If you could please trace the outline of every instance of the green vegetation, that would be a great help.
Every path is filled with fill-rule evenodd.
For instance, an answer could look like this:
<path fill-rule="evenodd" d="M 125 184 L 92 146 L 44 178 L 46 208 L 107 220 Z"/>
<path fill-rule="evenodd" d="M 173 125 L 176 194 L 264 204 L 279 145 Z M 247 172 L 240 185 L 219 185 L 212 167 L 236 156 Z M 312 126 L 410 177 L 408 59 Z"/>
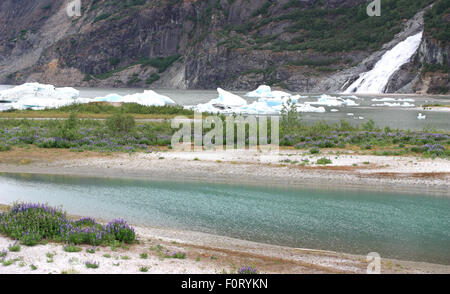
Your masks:
<path fill-rule="evenodd" d="M 14 239 L 27 246 L 33 246 L 44 240 L 48 241 L 63 242 L 69 244 L 63 248 L 67 252 L 78 252 L 83 249 L 75 244 L 107 245 L 115 241 L 129 243 L 135 242 L 136 236 L 132 227 L 122 220 L 114 220 L 105 225 L 99 224 L 90 218 L 83 218 L 75 221 L 68 218 L 65 212 L 60 209 L 41 204 L 23 203 L 15 203 L 9 211 L 0 214 L 0 233 Z M 21 246 L 17 243 L 9 247 L 11 251 L 19 251 Z"/>
<path fill-rule="evenodd" d="M 270 0 L 252 14 L 252 18 L 246 23 L 224 29 L 223 35 L 229 39 L 237 37 L 230 35 L 231 31 L 250 37 L 245 43 L 240 42 L 242 46 L 255 49 L 267 49 L 276 51 L 303 50 L 310 49 L 321 52 L 337 52 L 357 50 L 375 50 L 379 48 L 385 43 L 391 40 L 395 34 L 401 30 L 403 19 L 409 19 L 422 9 L 433 2 L 432 0 L 384 0 L 382 6 L 383 12 L 380 17 L 369 17 L 366 12 L 367 3 L 348 8 L 326 8 L 324 1 L 316 1 L 313 7 L 306 7 L 301 1 L 293 0 L 281 7 L 284 11 L 277 15 L 270 15 L 269 9 L 274 3 Z M 293 34 L 293 38 L 288 41 L 283 40 L 277 35 L 263 35 L 259 33 L 260 29 L 269 24 L 279 23 L 283 21 L 288 21 L 292 23 L 283 30 L 288 33 Z M 265 18 L 258 17 L 265 14 Z"/>
<path fill-rule="evenodd" d="M 141 65 L 142 67 L 151 66 L 157 68 L 159 73 L 162 73 L 181 57 L 181 55 L 176 55 L 172 56 L 153 58 L 143 58 L 126 66 L 121 67 L 104 73 L 98 74 L 92 74 L 84 79 L 92 78 L 101 79 L 101 80 L 109 78 L 113 76 L 114 74 L 122 71 L 136 65 Z M 137 78 L 132 76 L 129 81 L 129 84 L 140 82 Z M 121 62 L 113 58 L 113 61 L 117 64 Z M 111 59 L 110 62 L 112 65 Z"/>
<path fill-rule="evenodd" d="M 317 164 L 322 165 L 330 164 L 333 162 L 330 159 L 326 158 L 321 158 L 317 160 Z"/>
<path fill-rule="evenodd" d="M 65 246 L 64 249 L 65 252 L 73 253 L 80 252 L 83 250 L 81 249 L 83 248 L 72 245 L 67 245 L 69 246 Z"/>
<path fill-rule="evenodd" d="M 450 0 L 439 0 L 434 3 L 432 8 L 427 10 L 424 16 L 425 26 L 425 32 L 431 33 L 432 37 L 444 43 L 444 44 L 450 41 L 450 23 L 448 20 L 448 16 L 450 13 Z M 448 71 L 448 64 L 447 69 Z"/>
<path fill-rule="evenodd" d="M 194 115 L 194 111 L 185 109 L 181 106 L 177 105 L 153 106 L 146 106 L 135 103 L 124 103 L 117 107 L 107 103 L 101 102 L 90 102 L 92 103 L 80 104 L 73 104 L 57 108 L 41 110 L 10 110 L 0 113 L 0 117 L 27 117 L 31 118 L 36 117 L 44 117 L 48 118 L 57 117 L 69 117 L 70 113 L 75 113 L 79 116 L 90 117 L 89 115 L 99 115 L 98 119 L 108 117 L 114 114 L 130 114 L 134 116 L 138 115 L 142 115 L 143 119 L 147 115 L 157 118 L 169 118 L 177 115 L 192 116 Z M 0 151 L 2 145 L 0 142 Z M 95 118 L 98 116 L 93 116 L 91 117 Z"/>
<path fill-rule="evenodd" d="M 93 20 L 93 23 L 95 23 L 99 21 L 104 20 L 110 17 L 112 15 L 108 13 L 103 13 L 105 14 L 102 14 L 97 17 Z"/>
<path fill-rule="evenodd" d="M 58 148 L 69 149 L 73 152 L 93 151 L 100 152 L 152 152 L 154 146 L 167 146 L 170 150 L 172 135 L 178 130 L 171 128 L 170 121 L 144 122 L 136 122 L 131 113 L 148 112 L 149 108 L 134 104 L 124 104 L 120 109 L 106 104 L 84 104 L 66 106 L 63 111 L 74 111 L 67 120 L 54 120 L 4 119 L 0 120 L 0 139 L 3 152 L 10 152 L 13 146 L 29 149 L 31 145 L 41 148 Z M 385 128 L 381 129 L 371 120 L 360 125 L 352 124 L 343 119 L 340 123 L 328 123 L 321 121 L 311 124 L 303 123 L 301 116 L 295 109 L 294 103 L 288 102 L 283 108 L 280 123 L 280 146 L 292 147 L 307 150 L 312 154 L 321 153 L 321 149 L 349 149 L 362 152 L 370 152 L 375 155 L 416 155 L 428 157 L 450 157 L 450 133 L 426 128 L 422 131 L 414 131 Z M 99 112 L 103 111 L 111 113 L 106 120 L 78 119 L 78 113 L 91 112 Z M 178 108 L 163 107 L 156 110 L 168 112 L 186 111 Z M 224 129 L 223 143 L 226 144 L 225 130 L 228 122 L 224 121 Z M 203 128 L 203 136 L 215 127 Z M 248 125 L 245 129 L 245 138 L 250 138 Z M 234 142 L 237 142 L 237 125 L 235 125 Z M 268 120 L 268 137 L 270 138 L 271 125 Z M 227 118 L 222 116 L 222 121 Z"/>
<path fill-rule="evenodd" d="M 17 242 L 15 242 L 15 243 L 8 246 L 8 250 L 11 252 L 19 252 L 21 248 L 20 244 Z"/>
<path fill-rule="evenodd" d="M 155 82 L 159 80 L 160 78 L 160 76 L 156 73 L 152 73 L 146 80 L 146 84 L 150 85 Z"/>

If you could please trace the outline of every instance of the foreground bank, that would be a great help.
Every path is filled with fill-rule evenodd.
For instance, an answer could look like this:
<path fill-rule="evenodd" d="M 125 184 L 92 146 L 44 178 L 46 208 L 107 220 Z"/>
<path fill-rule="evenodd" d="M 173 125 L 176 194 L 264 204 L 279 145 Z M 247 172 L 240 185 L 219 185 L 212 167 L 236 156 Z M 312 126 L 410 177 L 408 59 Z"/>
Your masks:
<path fill-rule="evenodd" d="M 62 243 L 54 243 L 42 244 L 31 247 L 22 246 L 18 252 L 8 252 L 5 258 L 6 262 L 0 268 L 0 274 L 28 273 L 37 274 L 75 274 L 79 273 L 88 274 L 114 273 L 125 274 L 149 273 L 158 274 L 195 274 L 204 273 L 208 274 L 237 273 L 241 268 L 250 266 L 257 269 L 261 273 L 306 273 L 310 274 L 327 273 L 366 273 L 368 263 L 365 256 L 352 255 L 326 251 L 293 248 L 257 243 L 219 236 L 195 232 L 141 227 L 135 227 L 139 244 L 121 245 L 116 247 L 104 246 L 96 247 L 92 252 L 92 246 L 78 246 L 82 250 L 78 252 L 66 252 Z M 450 266 L 418 262 L 402 261 L 382 258 L 381 263 L 381 273 L 450 273 Z M 8 251 L 7 247 L 15 242 L 10 239 L 0 235 L 0 248 Z M 86 263 L 98 263 L 98 268 L 87 267 Z M 177 255 L 173 253 L 183 253 Z"/>

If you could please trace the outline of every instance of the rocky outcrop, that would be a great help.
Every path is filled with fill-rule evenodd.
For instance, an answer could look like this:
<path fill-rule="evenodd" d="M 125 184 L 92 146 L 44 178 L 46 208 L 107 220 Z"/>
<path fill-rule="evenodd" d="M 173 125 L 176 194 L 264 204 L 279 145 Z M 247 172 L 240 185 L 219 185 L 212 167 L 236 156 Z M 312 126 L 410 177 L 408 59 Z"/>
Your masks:
<path fill-rule="evenodd" d="M 32 81 L 54 84 L 58 86 L 137 87 L 196 89 L 209 89 L 219 87 L 236 90 L 253 88 L 262 83 L 293 91 L 308 92 L 339 92 L 362 73 L 372 68 L 381 55 L 401 41 L 423 27 L 420 14 L 408 21 L 398 21 L 403 30 L 381 48 L 355 49 L 340 49 L 345 43 L 333 44 L 338 41 L 328 35 L 326 30 L 309 32 L 303 28 L 310 24 L 301 22 L 302 15 L 318 15 L 312 19 L 317 27 L 328 26 L 357 6 L 362 9 L 352 11 L 353 21 L 364 20 L 366 0 L 326 0 L 318 2 L 313 0 L 292 1 L 288 0 L 126 0 L 113 2 L 104 0 L 82 0 L 82 17 L 68 17 L 65 10 L 68 1 L 3 0 L 0 4 L 0 83 L 15 84 Z M 388 87 L 388 91 L 397 91 L 412 82 L 418 71 L 412 75 L 414 69 L 423 62 L 419 60 L 417 64 L 411 64 L 398 72 Z M 444 58 L 431 43 L 424 45 L 429 58 Z M 324 40 L 330 39 L 330 47 L 337 46 L 332 51 L 322 47 L 315 48 L 318 36 Z M 307 42 L 308 36 L 312 36 L 315 41 Z M 362 35 L 362 44 L 369 44 Z M 312 47 L 302 47 L 305 43 Z M 358 17 L 353 14 L 362 12 Z"/>

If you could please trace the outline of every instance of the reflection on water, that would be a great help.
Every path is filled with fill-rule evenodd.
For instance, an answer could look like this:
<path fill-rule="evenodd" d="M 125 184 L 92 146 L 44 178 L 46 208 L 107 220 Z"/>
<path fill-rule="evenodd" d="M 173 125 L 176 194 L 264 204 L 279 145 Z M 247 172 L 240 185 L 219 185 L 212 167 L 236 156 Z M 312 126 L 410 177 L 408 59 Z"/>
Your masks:
<path fill-rule="evenodd" d="M 18 200 L 48 203 L 52 205 L 63 205 L 71 214 L 96 216 L 107 219 L 118 217 L 124 218 L 135 224 L 191 230 L 274 244 L 296 247 L 321 249 L 360 254 L 376 251 L 385 257 L 450 264 L 450 195 L 441 197 L 362 191 L 269 188 L 192 183 L 156 182 L 132 180 L 100 179 L 57 176 L 1 174 L 0 179 L 0 203 L 11 203 Z"/>

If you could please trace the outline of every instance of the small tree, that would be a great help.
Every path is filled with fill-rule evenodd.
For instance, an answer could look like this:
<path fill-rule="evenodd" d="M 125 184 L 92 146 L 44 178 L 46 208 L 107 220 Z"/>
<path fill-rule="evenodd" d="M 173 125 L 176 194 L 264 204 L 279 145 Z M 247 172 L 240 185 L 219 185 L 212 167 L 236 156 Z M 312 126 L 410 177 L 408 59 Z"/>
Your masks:
<path fill-rule="evenodd" d="M 281 129 L 280 132 L 283 135 L 292 134 L 296 131 L 300 129 L 301 125 L 301 114 L 297 112 L 296 104 L 290 99 L 289 98 L 285 104 L 284 102 L 282 107 L 281 114 L 281 121 L 280 125 Z"/>
<path fill-rule="evenodd" d="M 114 114 L 113 116 L 109 117 L 106 121 L 106 125 L 108 129 L 112 132 L 116 132 L 127 133 L 133 131 L 136 125 L 134 117 L 128 114 Z"/>

